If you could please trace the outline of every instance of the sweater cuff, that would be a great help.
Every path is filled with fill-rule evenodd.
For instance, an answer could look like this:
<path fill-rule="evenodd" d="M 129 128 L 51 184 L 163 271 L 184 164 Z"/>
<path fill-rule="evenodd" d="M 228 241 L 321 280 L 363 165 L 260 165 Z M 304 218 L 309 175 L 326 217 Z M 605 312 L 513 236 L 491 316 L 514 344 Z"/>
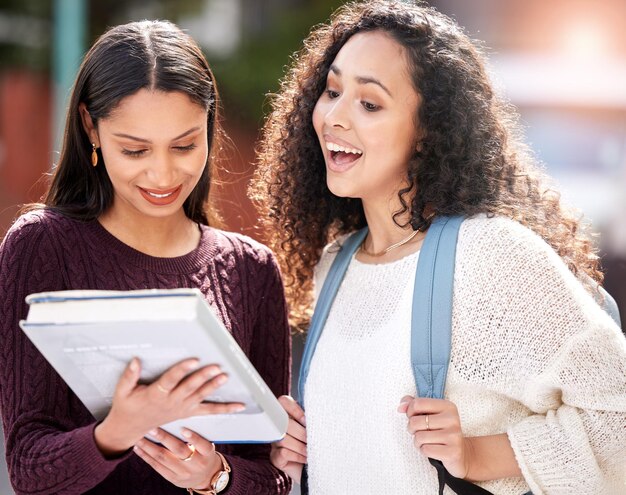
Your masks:
<path fill-rule="evenodd" d="M 231 468 L 230 481 L 223 495 L 248 495 L 253 492 L 255 495 L 286 494 L 290 493 L 292 487 L 292 483 L 291 479 L 279 470 L 273 467 L 269 461 L 253 460 L 246 459 L 238 456 L 228 455 L 224 455 Z"/>
<path fill-rule="evenodd" d="M 533 495 L 542 495 L 543 491 L 535 480 L 535 474 L 532 467 L 526 461 L 526 453 L 531 453 L 540 445 L 534 442 L 542 442 L 541 435 L 533 435 L 533 427 L 528 425 L 528 421 L 513 425 L 508 429 L 507 434 L 517 462 L 520 468 L 522 475 L 529 487 Z M 534 428 L 537 433 L 541 428 Z"/>
<path fill-rule="evenodd" d="M 558 411 L 548 411 L 547 416 L 539 415 L 531 416 L 516 424 L 509 427 L 507 433 L 518 464 L 523 476 L 534 495 L 539 495 L 546 492 L 557 494 L 584 493 L 598 493 L 592 489 L 590 492 L 585 491 L 593 486 L 597 480 L 597 466 L 593 466 L 580 455 L 581 442 L 586 442 L 583 432 L 579 435 L 574 434 L 577 444 L 571 444 L 572 437 L 564 436 L 563 425 L 558 421 Z"/>
<path fill-rule="evenodd" d="M 73 438 L 75 447 L 72 451 L 73 462 L 82 466 L 96 477 L 103 479 L 111 473 L 117 465 L 130 457 L 134 453 L 131 449 L 119 456 L 112 459 L 107 459 L 98 448 L 95 441 L 94 431 L 99 422 L 96 422 L 89 425 L 78 428 L 70 432 Z"/>

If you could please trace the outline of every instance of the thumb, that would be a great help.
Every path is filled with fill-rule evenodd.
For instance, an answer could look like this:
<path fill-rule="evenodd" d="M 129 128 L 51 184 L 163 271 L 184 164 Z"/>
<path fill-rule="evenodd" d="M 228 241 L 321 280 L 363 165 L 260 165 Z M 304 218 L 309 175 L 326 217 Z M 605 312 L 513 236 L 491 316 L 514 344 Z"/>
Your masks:
<path fill-rule="evenodd" d="M 141 371 L 141 366 L 139 358 L 134 357 L 127 366 L 124 371 L 117 384 L 115 392 L 115 396 L 128 396 L 137 385 Z"/>
<path fill-rule="evenodd" d="M 406 413 L 408 409 L 408 407 L 413 398 L 412 396 L 407 395 L 402 398 L 398 407 L 397 410 L 400 413 Z"/>

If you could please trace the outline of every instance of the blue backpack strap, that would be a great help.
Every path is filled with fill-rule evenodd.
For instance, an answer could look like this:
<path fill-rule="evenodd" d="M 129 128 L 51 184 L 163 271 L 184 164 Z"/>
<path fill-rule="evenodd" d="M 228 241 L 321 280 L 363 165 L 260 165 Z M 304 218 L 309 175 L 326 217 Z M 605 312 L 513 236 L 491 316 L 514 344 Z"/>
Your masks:
<path fill-rule="evenodd" d="M 421 249 L 416 270 L 412 311 L 411 359 L 418 395 L 422 397 L 443 398 L 451 347 L 452 305 L 454 270 L 456 247 L 459 230 L 464 218 L 460 216 L 436 218 L 429 228 Z"/>
<path fill-rule="evenodd" d="M 311 361 L 334 300 L 351 260 L 353 255 L 364 240 L 368 231 L 366 227 L 349 236 L 344 242 L 336 256 L 330 268 L 322 287 L 308 331 L 299 374 L 298 389 L 298 401 L 301 407 L 304 407 L 304 394 L 305 384 Z"/>
<path fill-rule="evenodd" d="M 457 239 L 464 217 L 439 217 L 431 224 L 420 251 L 415 277 L 412 311 L 411 330 L 411 360 L 418 396 L 443 399 L 451 347 L 452 310 L 454 274 Z M 440 460 L 428 459 L 438 472 L 439 495 L 443 495 L 446 485 L 456 493 L 467 495 L 492 495 L 490 492 L 466 480 L 453 477 Z"/>

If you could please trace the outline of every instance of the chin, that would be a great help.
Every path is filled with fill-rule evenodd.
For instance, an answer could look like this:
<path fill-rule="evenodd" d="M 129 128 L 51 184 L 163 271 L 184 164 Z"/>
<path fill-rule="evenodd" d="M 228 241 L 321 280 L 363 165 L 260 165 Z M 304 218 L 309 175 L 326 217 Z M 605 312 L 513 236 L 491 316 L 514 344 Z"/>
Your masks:
<path fill-rule="evenodd" d="M 351 184 L 338 184 L 334 181 L 327 181 L 327 186 L 331 193 L 335 196 L 342 198 L 360 198 L 360 195 L 355 192 Z"/>

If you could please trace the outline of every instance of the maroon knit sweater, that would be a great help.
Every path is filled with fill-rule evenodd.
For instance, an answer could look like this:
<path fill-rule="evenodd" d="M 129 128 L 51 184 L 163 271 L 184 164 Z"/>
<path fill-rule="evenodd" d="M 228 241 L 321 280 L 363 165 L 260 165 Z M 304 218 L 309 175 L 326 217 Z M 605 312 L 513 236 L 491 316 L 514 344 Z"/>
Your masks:
<path fill-rule="evenodd" d="M 6 454 L 9 473 L 16 494 L 185 494 L 186 490 L 173 486 L 131 451 L 116 460 L 106 460 L 97 448 L 93 436 L 96 421 L 19 328 L 18 321 L 27 315 L 25 297 L 32 292 L 74 289 L 124 290 L 154 288 L 199 288 L 275 394 L 289 393 L 290 344 L 284 295 L 278 268 L 269 250 L 249 238 L 203 226 L 200 246 L 187 255 L 174 258 L 158 258 L 145 255 L 124 244 L 105 230 L 97 221 L 80 222 L 46 210 L 23 214 L 8 232 L 0 249 L 0 404 L 6 441 Z M 289 478 L 269 464 L 269 445 L 218 445 L 232 467 L 231 480 L 225 495 L 289 493 L 291 484 Z"/>

